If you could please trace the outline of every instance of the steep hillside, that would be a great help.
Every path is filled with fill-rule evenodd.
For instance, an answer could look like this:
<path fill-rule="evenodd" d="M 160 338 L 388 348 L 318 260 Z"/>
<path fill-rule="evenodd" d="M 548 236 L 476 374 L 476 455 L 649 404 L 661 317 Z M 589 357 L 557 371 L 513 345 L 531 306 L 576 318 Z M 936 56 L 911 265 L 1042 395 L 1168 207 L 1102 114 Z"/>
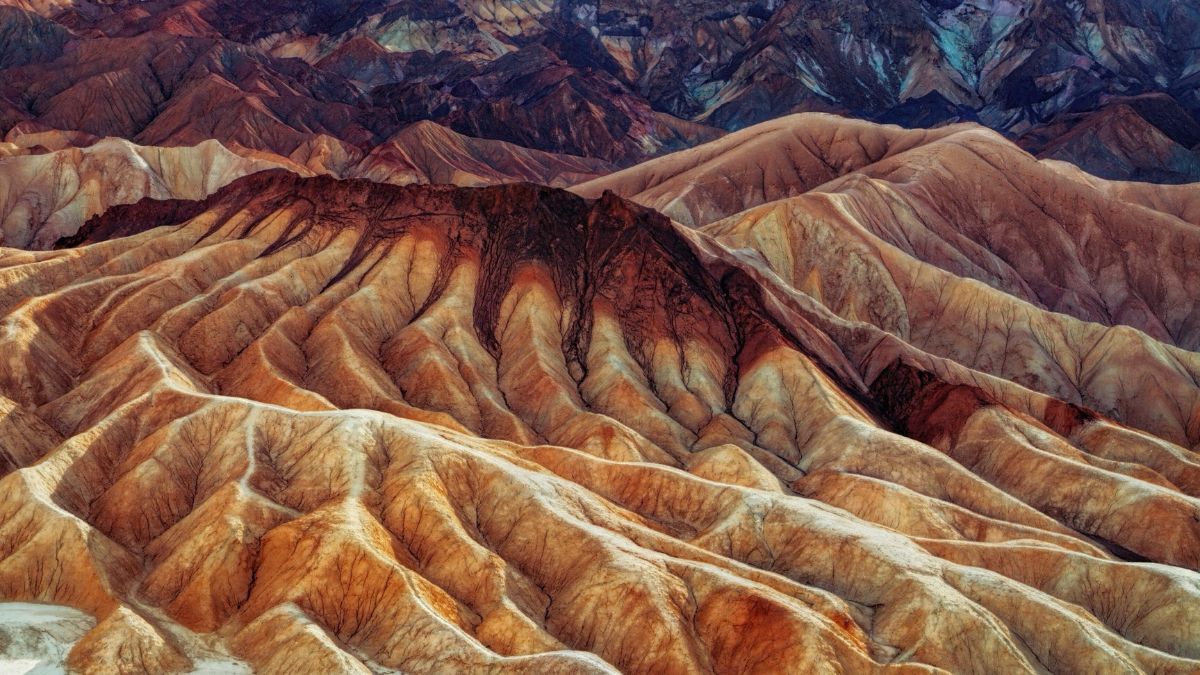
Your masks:
<path fill-rule="evenodd" d="M 0 262 L 0 384 L 4 446 L 0 501 L 0 599 L 58 603 L 83 610 L 98 621 L 70 650 L 69 663 L 83 672 L 180 670 L 206 659 L 238 659 L 259 671 L 564 672 L 816 672 L 1193 672 L 1200 667 L 1200 464 L 1187 448 L 1199 432 L 1158 423 L 1196 408 L 1196 380 L 1164 368 L 1162 357 L 1197 373 L 1196 358 L 1123 328 L 1091 356 L 1110 369 L 1148 374 L 1124 380 L 1123 422 L 1025 387 L 1023 375 L 937 356 L 944 343 L 988 346 L 1006 333 L 1028 367 L 1052 368 L 1100 328 L 1036 310 L 978 282 L 945 280 L 942 300 L 919 280 L 904 285 L 906 302 L 972 307 L 998 324 L 983 333 L 945 308 L 938 340 L 918 329 L 901 336 L 847 318 L 846 305 L 795 276 L 804 241 L 794 223 L 759 255 L 722 244 L 760 241 L 769 220 L 722 226 L 718 240 L 608 194 L 594 201 L 531 184 L 487 188 L 397 187 L 271 171 L 242 178 L 203 202 L 147 202 L 111 209 L 78 235 L 76 248 L 50 252 L 4 250 Z M 1022 351 L 1017 343 L 1034 322 L 1058 322 L 1050 353 Z M 849 239 L 824 255 L 841 259 L 852 278 L 870 267 Z M 1106 391 L 1095 375 L 1087 392 Z"/>
<path fill-rule="evenodd" d="M 132 203 L 147 197 L 155 199 L 201 199 L 234 180 L 250 173 L 285 166 L 284 160 L 256 159 L 239 156 L 213 140 L 192 147 L 162 148 L 138 146 L 120 139 L 108 139 L 83 148 L 69 148 L 43 154 L 0 158 L 0 246 L 31 248 L 48 248 L 60 237 L 72 235 L 84 221 L 114 205 Z"/>
<path fill-rule="evenodd" d="M 154 199 L 201 199 L 237 178 L 264 169 L 283 168 L 302 175 L 327 175 L 344 178 L 358 177 L 397 185 L 437 183 L 465 186 L 480 186 L 524 181 L 563 186 L 609 172 L 613 168 L 603 161 L 536 151 L 500 141 L 470 138 L 431 122 L 417 122 L 366 154 L 329 136 L 318 136 L 287 157 L 234 144 L 230 149 L 211 139 L 193 147 L 138 146 L 118 138 L 72 137 L 50 132 L 14 135 L 6 156 L 0 144 L 0 245 L 34 249 L 48 249 L 60 238 L 73 235 L 85 221 L 115 205 L 132 203 L 146 197 Z M 62 148 L 48 152 L 43 144 Z"/>
<path fill-rule="evenodd" d="M 787 280 L 824 299 L 817 286 L 837 286 L 832 295 L 856 306 L 855 315 L 907 338 L 909 322 L 894 315 L 912 291 L 898 280 L 903 275 L 887 260 L 893 255 L 905 265 L 920 262 L 962 278 L 975 279 L 1037 307 L 1110 326 L 1129 325 L 1162 342 L 1189 349 L 1200 347 L 1200 276 L 1193 262 L 1200 253 L 1200 218 L 1196 217 L 1195 188 L 1104 182 L 1058 162 L 1040 162 L 995 133 L 968 124 L 921 132 L 846 120 L 826 115 L 798 115 L 758 125 L 721 140 L 667 156 L 576 186 L 573 190 L 590 197 L 608 189 L 718 235 L 731 234 L 731 245 L 757 247 Z M 828 251 L 862 244 L 859 255 L 887 284 L 858 280 L 865 285 L 849 287 L 846 258 Z M 920 284 L 941 283 L 919 271 Z M 884 307 L 866 299 L 890 296 Z M 808 251 L 801 256 L 792 244 Z"/>
<path fill-rule="evenodd" d="M 601 160 L 532 150 L 515 144 L 465 136 L 435 123 L 426 121 L 414 123 L 371 151 L 363 160 L 342 175 L 401 185 L 412 183 L 451 184 L 468 187 L 523 181 L 562 187 L 612 172 L 613 166 Z"/>

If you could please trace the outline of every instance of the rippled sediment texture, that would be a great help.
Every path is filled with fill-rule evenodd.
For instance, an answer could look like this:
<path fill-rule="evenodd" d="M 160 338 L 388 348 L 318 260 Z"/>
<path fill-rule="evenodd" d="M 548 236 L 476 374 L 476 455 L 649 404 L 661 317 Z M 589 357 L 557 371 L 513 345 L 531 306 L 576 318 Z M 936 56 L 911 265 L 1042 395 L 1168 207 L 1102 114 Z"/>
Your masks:
<path fill-rule="evenodd" d="M 69 663 L 84 672 L 159 672 L 227 653 L 263 672 L 367 672 L 368 667 L 417 672 L 1133 672 L 1188 673 L 1200 668 L 1200 469 L 1188 435 L 1169 437 L 1134 419 L 1118 420 L 913 346 L 895 334 L 830 310 L 765 261 L 608 194 L 595 201 L 528 185 L 473 189 L 384 186 L 264 171 L 236 182 L 201 204 L 140 202 L 91 221 L 72 250 L 0 253 L 0 599 L 69 604 L 99 621 L 72 649 Z M 1182 415 L 1195 417 L 1195 356 L 1181 351 L 1174 386 Z M 1076 332 L 1055 337 L 1060 355 L 1083 349 Z M 1124 346 L 1130 369 L 1151 347 Z M 972 281 L 979 304 L 1002 294 Z"/>

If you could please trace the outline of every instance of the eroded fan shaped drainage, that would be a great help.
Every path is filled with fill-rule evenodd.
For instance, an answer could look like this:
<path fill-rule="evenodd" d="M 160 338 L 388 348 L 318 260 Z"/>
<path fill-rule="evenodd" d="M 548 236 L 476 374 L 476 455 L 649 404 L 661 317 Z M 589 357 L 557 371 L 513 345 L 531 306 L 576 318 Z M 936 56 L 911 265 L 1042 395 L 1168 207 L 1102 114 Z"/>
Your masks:
<path fill-rule="evenodd" d="M 0 599 L 60 603 L 97 619 L 68 655 L 75 668 L 163 671 L 217 656 L 241 659 L 258 671 L 553 672 L 1194 672 L 1200 665 L 1200 587 L 1185 569 L 1200 566 L 1196 465 L 1186 450 L 1073 405 L 1015 387 L 972 388 L 957 371 L 869 326 L 838 321 L 801 303 L 754 258 L 609 194 L 593 200 L 530 184 L 476 189 L 392 186 L 263 172 L 237 181 L 203 202 L 148 202 L 111 209 L 53 252 L 6 252 L 0 262 Z M 1121 461 L 1097 456 L 1115 443 L 1124 449 Z"/>

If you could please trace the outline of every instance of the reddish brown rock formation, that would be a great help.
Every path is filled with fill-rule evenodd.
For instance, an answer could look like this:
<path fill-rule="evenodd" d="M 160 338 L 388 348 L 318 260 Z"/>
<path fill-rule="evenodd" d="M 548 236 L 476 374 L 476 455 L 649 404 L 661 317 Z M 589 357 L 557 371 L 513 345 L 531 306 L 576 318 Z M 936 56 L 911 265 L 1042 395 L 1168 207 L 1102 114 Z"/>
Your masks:
<path fill-rule="evenodd" d="M 852 303 L 798 293 L 790 270 L 608 194 L 594 201 L 532 184 L 485 188 L 399 187 L 265 171 L 237 181 L 202 203 L 143 201 L 90 221 L 77 248 L 48 252 L 2 251 L 0 271 L 0 428 L 6 441 L 0 494 L 0 598 L 71 605 L 99 620 L 71 651 L 71 663 L 159 671 L 230 654 L 264 673 L 316 666 L 325 671 L 742 672 L 749 663 L 762 671 L 1191 672 L 1200 667 L 1200 530 L 1197 526 L 1200 463 L 1167 432 L 1133 415 L 1125 425 L 937 356 L 866 323 L 847 320 Z M 781 239 L 774 253 L 802 258 L 795 239 Z M 1003 295 L 973 281 L 974 304 Z"/>
<path fill-rule="evenodd" d="M 280 167 L 304 175 L 322 174 L 340 177 L 359 177 L 391 184 L 433 183 L 478 186 L 524 181 L 563 186 L 610 171 L 605 162 L 532 150 L 504 142 L 466 137 L 431 122 L 417 122 L 366 154 L 329 136 L 319 136 L 297 148 L 289 157 L 235 145 L 230 149 L 211 139 L 193 147 L 148 147 L 113 138 L 101 140 L 85 136 L 36 131 L 12 135 L 14 144 L 0 144 L 0 245 L 34 249 L 46 249 L 61 237 L 71 237 L 85 220 L 112 207 L 145 198 L 199 200 L 238 177 L 258 171 Z"/>
<path fill-rule="evenodd" d="M 510 143 L 464 136 L 436 123 L 425 121 L 414 123 L 371 151 L 364 159 L 352 168 L 336 174 L 345 177 L 353 177 L 400 185 L 414 183 L 452 184 L 469 187 L 524 181 L 562 187 L 613 171 L 613 166 L 601 160 L 534 150 Z"/>

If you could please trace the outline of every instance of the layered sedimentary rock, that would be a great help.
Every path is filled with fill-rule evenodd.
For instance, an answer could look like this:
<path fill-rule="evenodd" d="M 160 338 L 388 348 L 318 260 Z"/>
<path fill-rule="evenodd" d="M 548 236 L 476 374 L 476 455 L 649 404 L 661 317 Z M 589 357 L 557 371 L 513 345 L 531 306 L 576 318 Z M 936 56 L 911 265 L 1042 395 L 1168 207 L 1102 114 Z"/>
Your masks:
<path fill-rule="evenodd" d="M 1041 158 L 1067 161 L 1100 178 L 1161 183 L 1190 183 L 1200 180 L 1200 124 L 1175 101 L 1165 95 L 1146 95 L 1137 97 L 1115 98 L 1096 111 L 1063 115 L 1022 135 L 1017 142 Z"/>
<path fill-rule="evenodd" d="M 1200 311 L 1195 300 L 1200 284 L 1194 260 L 1200 253 L 1200 228 L 1194 188 L 1105 182 L 1058 162 L 1038 161 L 996 134 L 975 125 L 957 125 L 934 130 L 908 130 L 811 114 L 783 118 L 574 187 L 588 197 L 609 189 L 722 237 L 732 246 L 757 248 L 783 278 L 849 317 L 869 321 L 907 340 L 917 321 L 941 316 L 937 307 L 924 314 L 907 307 L 910 295 L 939 297 L 944 280 L 975 279 L 1031 306 L 1110 326 L 1129 325 L 1160 342 L 1194 351 L 1200 344 Z M 851 251 L 868 273 L 829 250 Z M 1075 386 L 1055 385 L 1052 394 L 1065 397 Z M 1026 313 L 1020 301 L 1012 311 Z"/>
<path fill-rule="evenodd" d="M 420 3 L 374 0 L 346 5 L 229 0 L 63 2 L 15 2 L 0 18 L 0 132 L 22 122 L 126 138 L 145 144 L 193 144 L 209 137 L 287 156 L 319 136 L 335 137 L 365 153 L 417 120 L 433 120 L 464 134 L 626 165 L 785 114 L 828 111 L 921 128 L 956 121 L 977 121 L 1108 178 L 1174 182 L 1196 179 L 1195 142 L 1181 144 L 1177 133 L 1200 112 L 1196 81 L 1200 12 L 1188 4 L 1119 0 L 1087 4 L 1030 0 L 854 2 L 835 0 L 776 2 L 631 2 L 468 0 Z"/>
<path fill-rule="evenodd" d="M 264 46 L 277 55 L 299 57 L 314 63 L 335 53 L 339 63 L 379 64 L 371 42 L 391 51 L 440 53 L 478 63 L 494 60 L 538 42 L 565 59 L 606 70 L 657 109 L 685 118 L 701 117 L 729 130 L 795 111 L 832 109 L 929 123 L 960 116 L 977 116 L 992 126 L 1020 131 L 1062 112 L 1087 107 L 1100 95 L 1163 91 L 1177 95 L 1190 110 L 1198 107 L 1194 84 L 1196 34 L 1200 13 L 1190 4 L 1118 0 L 1089 4 L 1018 0 L 953 1 L 903 0 L 886 4 L 821 0 L 813 2 L 617 1 L 604 2 L 471 0 L 414 4 L 392 0 L 374 0 L 332 10 L 326 3 L 304 2 L 281 8 L 276 3 L 223 0 L 171 0 L 152 4 L 127 2 L 38 3 L 34 8 L 78 30 L 114 35 L 162 29 L 185 35 L 215 36 Z M 394 69 L 367 67 L 370 82 L 398 74 Z"/>
<path fill-rule="evenodd" d="M 573 184 L 612 171 L 612 166 L 600 160 L 542 152 L 499 141 L 467 137 L 432 122 L 417 122 L 366 154 L 329 136 L 320 136 L 301 146 L 288 157 L 235 145 L 229 149 L 213 139 L 191 147 L 139 146 L 118 138 L 103 139 L 46 132 L 12 135 L 14 143 L 0 145 L 0 245 L 34 249 L 49 249 L 59 238 L 73 236 L 85 221 L 115 205 L 133 203 L 143 198 L 196 200 L 203 198 L 237 178 L 260 170 L 282 168 L 303 175 L 319 174 L 345 178 L 359 177 L 390 184 L 435 183 L 477 186 L 525 181 L 558 186 Z M 46 152 L 47 145 L 60 149 Z"/>
<path fill-rule="evenodd" d="M 262 171 L 234 183 L 203 202 L 147 202 L 110 209 L 58 252 L 2 251 L 0 269 L 0 420 L 6 441 L 0 494 L 0 598 L 68 604 L 98 621 L 70 651 L 69 662 L 84 672 L 181 670 L 202 659 L 239 659 L 260 672 L 401 670 L 407 672 L 1193 672 L 1200 667 L 1200 466 L 1191 450 L 1198 430 L 1165 423 L 1196 409 L 1195 357 L 1128 328 L 1108 329 L 1046 312 L 978 282 L 961 279 L 860 236 L 823 252 L 843 263 L 842 277 L 818 263 L 802 278 L 805 239 L 822 240 L 809 221 L 743 217 L 706 235 L 607 193 L 594 200 L 531 184 L 486 188 L 400 187 Z M 1036 381 L 987 361 L 1002 352 L 1049 373 L 1068 354 L 1095 365 L 1079 391 L 1104 393 L 1112 372 L 1149 374 L 1123 381 L 1126 406 L 1106 410 L 1038 392 Z M 886 281 L 876 263 L 888 266 L 913 309 L 907 333 L 865 322 L 888 298 L 850 297 L 862 280 Z M 961 304 L 998 323 L 982 331 L 951 309 Z M 951 343 L 980 347 L 975 360 L 944 354 Z M 1040 353 L 1023 349 L 1031 335 L 1046 340 Z M 922 325 L 917 312 L 960 327 Z"/>
<path fill-rule="evenodd" d="M 1186 182 L 1198 177 L 1197 11 L 1183 3 L 1109 2 L 605 2 L 494 0 L 265 3 L 258 0 L 16 0 L 0 10 L 0 669 L 58 667 L 84 673 L 248 672 L 817 673 L 1197 673 L 1200 657 L 1200 192 L 1110 179 Z M 839 111 L 918 127 L 970 119 L 1009 134 L 1020 146 L 970 121 L 916 131 L 812 113 L 753 123 L 794 111 Z"/>
<path fill-rule="evenodd" d="M 384 143 L 375 148 L 362 160 L 341 175 L 400 185 L 414 183 L 450 184 L 469 187 L 524 181 L 559 187 L 575 184 L 611 172 L 614 167 L 603 160 L 538 151 L 507 142 L 465 136 L 433 122 L 424 121 L 412 124 Z"/>
<path fill-rule="evenodd" d="M 201 199 L 236 179 L 253 172 L 285 166 L 284 161 L 243 157 L 233 153 L 216 141 L 208 141 L 192 147 L 164 148 L 138 146 L 120 139 L 107 139 L 84 148 L 68 148 L 44 154 L 0 158 L 0 245 L 25 248 L 48 248 L 59 238 L 74 234 L 84 221 L 114 205 L 132 203 L 148 197 L 155 199 Z"/>

